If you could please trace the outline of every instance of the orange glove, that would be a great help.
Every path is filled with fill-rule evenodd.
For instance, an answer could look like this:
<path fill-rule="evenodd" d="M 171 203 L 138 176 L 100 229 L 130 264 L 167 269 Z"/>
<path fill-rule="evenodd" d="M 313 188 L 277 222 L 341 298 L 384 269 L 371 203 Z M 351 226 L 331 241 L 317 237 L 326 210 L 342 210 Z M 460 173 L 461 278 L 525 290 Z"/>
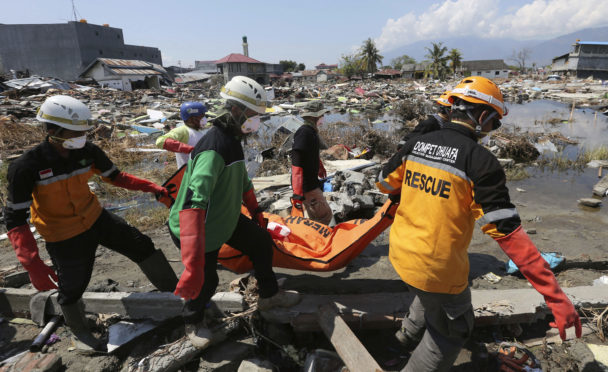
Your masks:
<path fill-rule="evenodd" d="M 179 212 L 180 234 L 180 245 L 182 260 L 185 268 L 175 289 L 174 294 L 187 300 L 198 298 L 204 283 L 205 245 L 205 226 L 206 210 L 195 208 L 192 209 L 186 209 Z"/>
<path fill-rule="evenodd" d="M 521 272 L 534 287 L 537 291 L 543 295 L 546 303 L 553 313 L 555 321 L 550 323 L 551 327 L 558 328 L 562 340 L 566 340 L 566 329 L 573 326 L 575 327 L 576 337 L 580 338 L 582 334 L 581 322 L 579 316 L 572 303 L 561 289 L 547 262 L 543 258 L 521 226 L 519 226 L 515 231 L 505 237 L 495 239 L 501 248 L 513 261 L 517 266 Z"/>
<path fill-rule="evenodd" d="M 130 174 L 124 172 L 120 172 L 111 182 L 113 185 L 124 188 L 130 190 L 140 191 L 153 193 L 157 195 L 164 196 L 168 196 L 169 194 L 165 188 L 147 180 L 139 178 Z"/>
<path fill-rule="evenodd" d="M 57 288 L 56 282 L 58 282 L 58 278 L 55 272 L 40 259 L 38 249 L 35 239 L 27 224 L 12 228 L 7 234 L 17 255 L 18 259 L 22 265 L 28 272 L 31 282 L 38 291 L 46 291 Z"/>
<path fill-rule="evenodd" d="M 179 153 L 190 153 L 194 148 L 194 147 L 171 138 L 166 138 L 163 145 L 163 149 L 174 152 Z"/>

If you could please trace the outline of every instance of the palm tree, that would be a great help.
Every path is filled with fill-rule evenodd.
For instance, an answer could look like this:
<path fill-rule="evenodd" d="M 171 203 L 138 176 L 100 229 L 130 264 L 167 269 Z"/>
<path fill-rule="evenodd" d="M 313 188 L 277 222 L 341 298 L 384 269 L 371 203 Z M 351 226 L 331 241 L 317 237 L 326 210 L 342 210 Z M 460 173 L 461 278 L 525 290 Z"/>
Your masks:
<path fill-rule="evenodd" d="M 453 48 L 455 49 L 451 49 L 448 58 L 451 62 L 451 66 L 452 72 L 455 76 L 457 69 L 461 66 L 462 56 L 461 52 L 457 49 Z"/>
<path fill-rule="evenodd" d="M 379 54 L 379 51 L 375 45 L 374 41 L 370 38 L 366 39 L 360 49 L 361 64 L 363 68 L 366 72 L 371 73 L 377 71 L 377 64 L 381 64 L 384 57 Z"/>
<path fill-rule="evenodd" d="M 424 47 L 427 51 L 425 57 L 429 59 L 430 63 L 427 67 L 427 72 L 433 75 L 433 77 L 443 80 L 448 69 L 447 64 L 448 57 L 444 56 L 447 51 L 447 47 L 443 46 L 443 43 L 439 42 L 440 43 L 432 43 L 432 48 Z"/>

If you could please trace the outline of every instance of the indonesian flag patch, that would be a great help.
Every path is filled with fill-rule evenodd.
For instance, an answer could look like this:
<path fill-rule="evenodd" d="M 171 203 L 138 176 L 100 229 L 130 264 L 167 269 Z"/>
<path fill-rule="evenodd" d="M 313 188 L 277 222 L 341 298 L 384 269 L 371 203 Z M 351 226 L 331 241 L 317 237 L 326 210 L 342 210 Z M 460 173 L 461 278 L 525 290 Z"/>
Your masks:
<path fill-rule="evenodd" d="M 47 169 L 39 171 L 39 176 L 41 180 L 44 179 L 48 178 L 53 176 L 53 173 L 51 168 Z"/>

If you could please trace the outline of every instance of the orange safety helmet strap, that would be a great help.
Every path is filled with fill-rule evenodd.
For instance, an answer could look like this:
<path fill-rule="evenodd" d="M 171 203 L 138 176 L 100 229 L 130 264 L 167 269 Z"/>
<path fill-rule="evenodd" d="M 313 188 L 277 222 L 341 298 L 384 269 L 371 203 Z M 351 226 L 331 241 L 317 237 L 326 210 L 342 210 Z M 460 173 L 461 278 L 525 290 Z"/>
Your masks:
<path fill-rule="evenodd" d="M 491 106 L 493 106 L 501 117 L 507 115 L 508 111 L 506 106 L 503 101 L 500 100 L 491 95 L 481 92 L 477 90 L 466 87 L 464 88 L 456 88 L 452 90 L 451 95 L 458 97 L 466 101 L 477 103 L 486 103 Z M 479 101 L 472 101 L 467 99 L 468 97 L 477 99 Z"/>

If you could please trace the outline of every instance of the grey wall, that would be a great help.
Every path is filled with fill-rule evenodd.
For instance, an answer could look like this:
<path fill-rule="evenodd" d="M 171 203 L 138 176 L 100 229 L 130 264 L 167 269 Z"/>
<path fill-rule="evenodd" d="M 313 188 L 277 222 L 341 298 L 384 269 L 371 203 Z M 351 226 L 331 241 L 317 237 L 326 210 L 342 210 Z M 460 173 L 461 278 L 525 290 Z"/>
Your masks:
<path fill-rule="evenodd" d="M 25 71 L 27 69 L 33 74 L 56 77 L 63 79 L 74 79 L 81 64 L 78 43 L 73 25 L 69 23 L 64 24 L 18 25 L 0 25 L 0 58 L 2 58 L 4 70 L 8 71 L 12 69 Z"/>
<path fill-rule="evenodd" d="M 158 48 L 141 46 L 131 45 L 124 45 L 125 55 L 126 55 L 125 59 L 136 59 L 158 64 L 162 66 L 162 59 L 160 50 Z"/>
<path fill-rule="evenodd" d="M 163 65 L 159 48 L 125 45 L 122 30 L 118 28 L 75 22 L 63 24 L 0 25 L 0 54 L 5 72 L 11 69 L 24 71 L 28 69 L 30 73 L 69 80 L 77 79 L 82 70 L 97 58 L 138 59 Z"/>

